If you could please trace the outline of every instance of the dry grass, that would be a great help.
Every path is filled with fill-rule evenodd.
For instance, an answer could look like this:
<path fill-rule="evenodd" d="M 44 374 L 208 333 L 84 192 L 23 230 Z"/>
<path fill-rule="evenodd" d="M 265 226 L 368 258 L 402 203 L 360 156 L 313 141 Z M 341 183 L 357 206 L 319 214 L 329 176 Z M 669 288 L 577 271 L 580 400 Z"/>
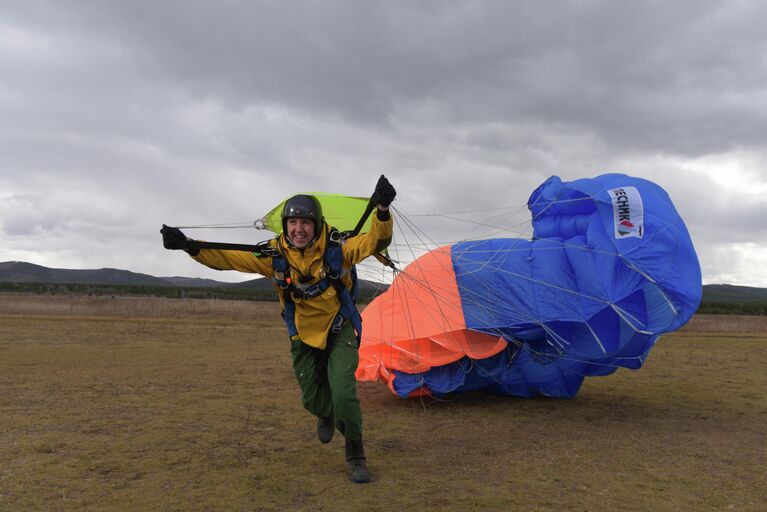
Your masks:
<path fill-rule="evenodd" d="M 128 296 L 62 296 L 15 294 L 0 294 L 0 314 L 8 315 L 35 316 L 109 317 L 114 318 L 152 318 L 198 320 L 203 319 L 262 321 L 272 322 L 279 313 L 279 304 L 275 302 L 263 302 L 255 306 L 253 302 L 210 299 L 174 299 L 154 297 Z"/>
<path fill-rule="evenodd" d="M 276 304 L 161 299 L 16 297 L 0 296 L 0 510 L 458 510 L 765 510 L 767 481 L 765 444 L 767 331 L 761 318 L 697 318 L 681 333 L 663 338 L 643 370 L 588 380 L 577 398 L 570 400 L 500 398 L 481 394 L 464 395 L 449 401 L 402 401 L 378 384 L 359 385 L 366 421 L 367 451 L 375 482 L 361 487 L 346 482 L 340 438 L 325 447 L 314 440 L 312 419 L 301 409 Z"/>
<path fill-rule="evenodd" d="M 695 334 L 700 333 L 720 333 L 724 335 L 747 335 L 761 337 L 767 337 L 767 317 L 763 316 L 723 315 L 696 315 L 679 331 L 686 334 L 691 333 Z"/>

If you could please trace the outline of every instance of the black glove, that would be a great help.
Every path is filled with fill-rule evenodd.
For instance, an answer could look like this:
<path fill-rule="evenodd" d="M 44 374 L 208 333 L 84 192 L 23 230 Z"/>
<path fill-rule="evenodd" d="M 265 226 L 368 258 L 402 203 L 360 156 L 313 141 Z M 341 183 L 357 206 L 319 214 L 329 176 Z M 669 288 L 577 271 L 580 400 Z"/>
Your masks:
<path fill-rule="evenodd" d="M 396 196 L 396 192 L 393 186 L 389 182 L 384 175 L 381 175 L 371 198 L 376 205 L 380 205 L 388 208 Z"/>
<path fill-rule="evenodd" d="M 162 224 L 164 225 L 160 231 L 163 237 L 163 246 L 167 249 L 176 250 L 183 249 L 187 249 L 189 245 L 187 238 L 180 229 Z"/>

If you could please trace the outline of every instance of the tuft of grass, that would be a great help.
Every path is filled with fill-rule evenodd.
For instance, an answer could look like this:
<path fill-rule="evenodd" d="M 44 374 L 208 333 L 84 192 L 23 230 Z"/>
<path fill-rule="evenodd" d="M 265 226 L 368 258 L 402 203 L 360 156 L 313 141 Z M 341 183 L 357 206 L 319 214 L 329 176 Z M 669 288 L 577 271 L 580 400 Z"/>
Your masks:
<path fill-rule="evenodd" d="M 365 415 L 366 449 L 374 481 L 364 486 L 347 482 L 340 435 L 327 446 L 316 441 L 313 420 L 301 407 L 277 304 L 132 298 L 18 297 L 0 301 L 0 510 L 308 510 L 319 511 L 416 509 L 479 510 L 763 510 L 767 499 L 765 428 L 767 421 L 767 331 L 755 316 L 728 324 L 698 316 L 681 332 L 662 339 L 640 372 L 620 371 L 609 377 L 588 379 L 575 399 L 522 399 L 471 393 L 443 401 L 396 399 L 382 384 L 360 383 L 359 393 Z"/>

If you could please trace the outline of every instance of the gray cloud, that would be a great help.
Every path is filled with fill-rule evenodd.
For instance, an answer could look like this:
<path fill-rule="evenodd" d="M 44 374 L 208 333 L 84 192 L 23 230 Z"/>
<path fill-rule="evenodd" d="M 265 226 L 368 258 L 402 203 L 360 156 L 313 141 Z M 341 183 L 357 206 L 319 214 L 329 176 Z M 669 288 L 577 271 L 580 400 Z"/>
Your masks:
<path fill-rule="evenodd" d="M 738 155 L 747 151 L 757 163 L 767 159 L 763 139 L 767 129 L 767 42 L 761 22 L 767 15 L 767 5 L 759 1 L 613 2 L 461 2 L 439 5 L 423 2 L 56 2 L 33 0 L 0 6 L 0 194 L 3 258 L 60 259 L 72 266 L 103 262 L 152 273 L 205 272 L 162 251 L 156 232 L 160 223 L 195 224 L 253 220 L 291 192 L 318 189 L 365 196 L 381 172 L 388 173 L 401 192 L 396 205 L 405 213 L 445 212 L 499 205 L 523 206 L 530 192 L 552 173 L 567 179 L 613 171 L 639 175 L 660 182 L 671 194 L 694 234 L 708 281 L 725 275 L 718 263 L 706 274 L 706 261 L 723 261 L 722 248 L 767 243 L 759 217 L 766 205 L 761 195 L 747 192 L 767 184 L 767 166 L 744 162 Z M 415 217 L 434 240 L 456 240 L 478 231 L 436 218 Z M 716 160 L 698 163 L 717 154 L 749 169 L 733 176 L 730 189 L 714 178 Z M 250 241 L 265 234 L 244 231 L 204 234 Z M 497 219 L 525 232 L 526 214 L 523 208 L 510 219 Z M 130 253 L 109 248 L 131 246 Z M 32 235 L 49 243 L 32 243 Z"/>

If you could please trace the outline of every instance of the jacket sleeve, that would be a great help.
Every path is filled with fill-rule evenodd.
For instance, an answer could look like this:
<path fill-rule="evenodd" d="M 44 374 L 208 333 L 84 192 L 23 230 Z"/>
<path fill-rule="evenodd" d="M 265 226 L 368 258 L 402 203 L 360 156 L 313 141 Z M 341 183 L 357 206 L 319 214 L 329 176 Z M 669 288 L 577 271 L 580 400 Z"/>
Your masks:
<path fill-rule="evenodd" d="M 392 239 L 393 227 L 393 218 L 388 214 L 388 219 L 384 221 L 380 220 L 377 215 L 373 215 L 370 231 L 347 240 L 343 247 L 344 262 L 344 266 L 349 267 L 360 262 L 366 258 L 383 250 L 388 247 Z"/>
<path fill-rule="evenodd" d="M 197 255 L 191 257 L 200 263 L 216 270 L 234 270 L 242 272 L 255 273 L 268 277 L 273 277 L 273 270 L 271 261 L 271 257 L 257 258 L 253 253 L 244 251 L 207 249 L 201 249 Z"/>

